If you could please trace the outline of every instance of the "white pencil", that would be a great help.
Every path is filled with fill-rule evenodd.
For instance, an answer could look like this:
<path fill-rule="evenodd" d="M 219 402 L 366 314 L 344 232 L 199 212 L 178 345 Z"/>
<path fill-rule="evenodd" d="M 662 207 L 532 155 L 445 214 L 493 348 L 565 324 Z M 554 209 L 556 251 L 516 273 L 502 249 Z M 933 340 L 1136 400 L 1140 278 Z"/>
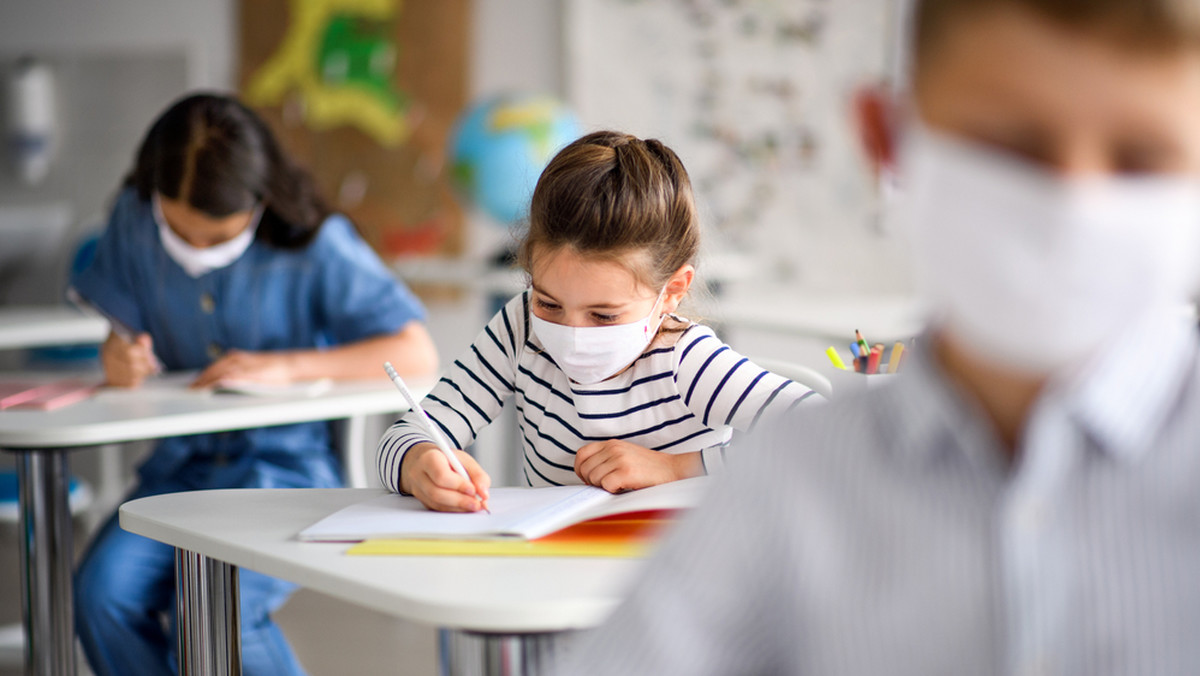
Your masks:
<path fill-rule="evenodd" d="M 384 362 L 384 368 L 391 380 L 404 397 L 411 410 L 416 412 L 421 425 L 437 446 L 449 463 L 454 472 L 469 482 L 473 483 L 469 475 L 455 453 L 449 441 L 433 420 L 418 402 L 390 362 Z M 484 509 L 490 513 L 485 502 Z"/>

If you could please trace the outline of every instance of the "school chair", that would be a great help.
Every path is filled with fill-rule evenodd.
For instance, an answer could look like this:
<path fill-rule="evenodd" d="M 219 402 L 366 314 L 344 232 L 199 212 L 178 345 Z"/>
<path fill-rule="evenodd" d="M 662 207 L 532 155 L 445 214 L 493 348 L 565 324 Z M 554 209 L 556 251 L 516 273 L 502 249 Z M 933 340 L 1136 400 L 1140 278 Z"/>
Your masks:
<path fill-rule="evenodd" d="M 832 397 L 833 389 L 831 381 L 814 368 L 799 364 L 771 358 L 751 358 L 752 362 L 765 369 L 813 390 L 828 400 Z"/>

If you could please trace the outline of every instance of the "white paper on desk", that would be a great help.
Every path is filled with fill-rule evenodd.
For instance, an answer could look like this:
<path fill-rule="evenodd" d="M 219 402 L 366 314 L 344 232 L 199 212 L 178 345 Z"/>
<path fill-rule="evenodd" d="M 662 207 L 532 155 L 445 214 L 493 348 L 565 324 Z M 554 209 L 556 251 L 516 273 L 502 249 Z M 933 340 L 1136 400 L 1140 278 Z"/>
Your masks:
<path fill-rule="evenodd" d="M 213 387 L 213 392 L 219 394 L 237 394 L 261 397 L 275 397 L 298 396 L 314 397 L 324 393 L 332 387 L 332 380 L 328 378 L 323 378 L 318 380 L 279 384 L 245 381 L 222 381 Z"/>
<path fill-rule="evenodd" d="M 301 531 L 297 538 L 303 541 L 357 541 L 374 538 L 462 539 L 534 539 L 579 522 L 608 515 L 647 510 L 690 508 L 697 504 L 708 483 L 707 478 L 696 478 L 616 495 L 591 486 L 573 486 L 536 488 L 500 487 L 491 489 L 489 499 L 490 515 L 484 512 L 468 513 L 437 512 L 426 509 L 415 497 L 392 494 L 377 497 L 342 509 Z"/>

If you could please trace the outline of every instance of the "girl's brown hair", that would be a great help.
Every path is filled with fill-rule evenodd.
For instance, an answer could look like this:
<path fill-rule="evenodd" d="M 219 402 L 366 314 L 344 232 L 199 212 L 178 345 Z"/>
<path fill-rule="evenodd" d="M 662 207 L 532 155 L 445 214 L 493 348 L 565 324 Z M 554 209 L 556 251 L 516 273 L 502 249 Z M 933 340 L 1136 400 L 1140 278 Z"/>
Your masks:
<path fill-rule="evenodd" d="M 286 155 L 263 120 L 234 97 L 222 94 L 200 93 L 177 100 L 155 121 L 142 142 L 126 184 L 135 188 L 141 201 L 149 201 L 154 193 L 181 201 L 211 217 L 218 218 L 262 204 L 264 209 L 256 237 L 280 248 L 297 249 L 307 246 L 331 212 L 310 175 Z"/>
<path fill-rule="evenodd" d="M 519 264 L 532 276 L 534 254 L 569 247 L 581 255 L 617 262 L 629 268 L 639 283 L 658 291 L 679 268 L 695 261 L 700 242 L 698 218 L 689 177 L 677 155 L 660 141 L 612 131 L 590 133 L 568 145 L 553 158 L 540 177 L 532 197 L 529 228 L 518 250 Z"/>

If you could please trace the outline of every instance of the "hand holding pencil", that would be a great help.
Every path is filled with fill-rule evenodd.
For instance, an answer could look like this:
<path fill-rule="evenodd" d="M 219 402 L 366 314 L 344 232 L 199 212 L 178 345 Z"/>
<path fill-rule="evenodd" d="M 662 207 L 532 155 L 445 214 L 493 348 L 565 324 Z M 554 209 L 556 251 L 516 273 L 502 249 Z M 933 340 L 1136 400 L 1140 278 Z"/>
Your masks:
<path fill-rule="evenodd" d="M 416 399 L 389 362 L 384 364 L 385 370 L 410 407 L 420 425 L 434 442 L 417 444 L 406 452 L 401 469 L 401 489 L 415 496 L 428 508 L 440 511 L 488 511 L 487 501 L 490 478 L 470 455 L 453 449 L 445 435 Z"/>

